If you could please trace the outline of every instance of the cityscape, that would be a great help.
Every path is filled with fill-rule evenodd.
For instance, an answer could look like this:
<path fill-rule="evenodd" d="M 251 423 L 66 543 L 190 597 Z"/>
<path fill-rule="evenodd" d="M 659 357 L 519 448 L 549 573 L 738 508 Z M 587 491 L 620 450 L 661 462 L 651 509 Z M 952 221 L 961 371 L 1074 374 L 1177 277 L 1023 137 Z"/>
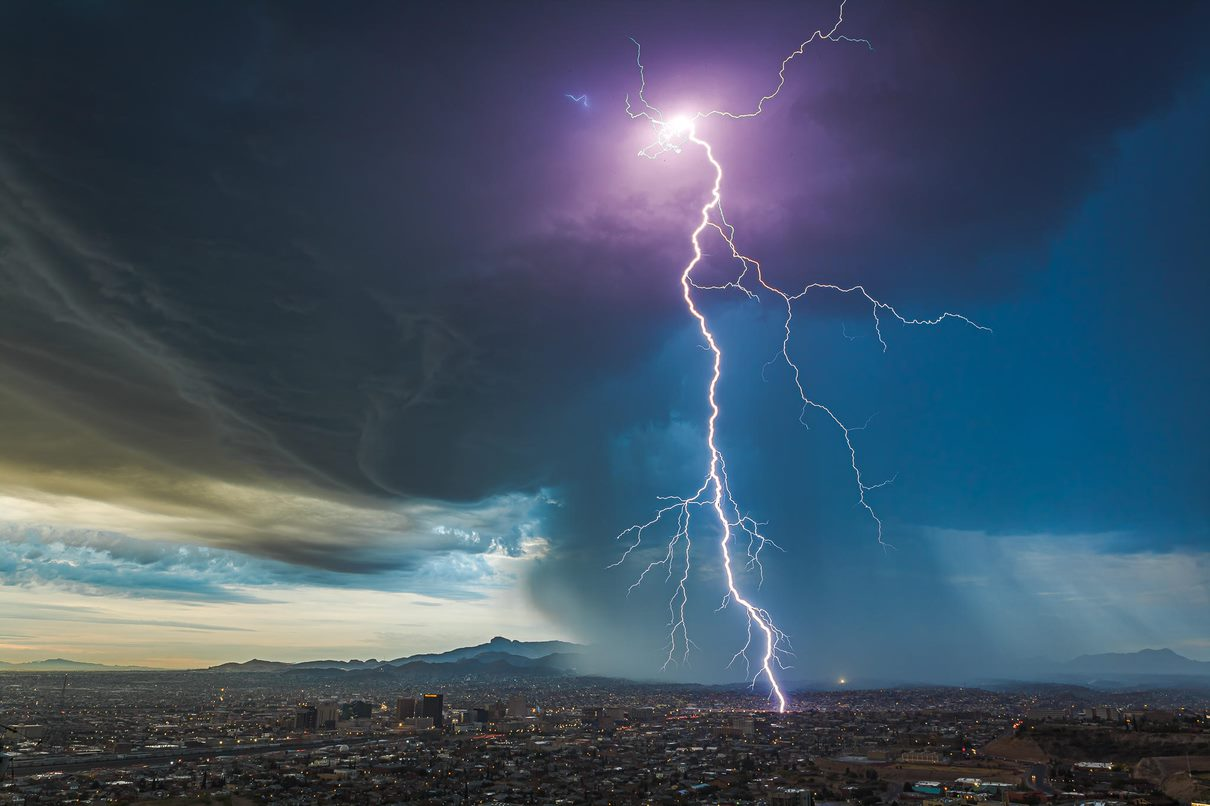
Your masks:
<path fill-rule="evenodd" d="M 0 0 L 0 805 L 845 806 L 1210 806 L 1210 46 L 1208 0 L 609 0 L 208 0 Z"/>
<path fill-rule="evenodd" d="M 531 804 L 815 804 L 955 806 L 962 804 L 1204 804 L 1210 794 L 1210 680 L 1190 678 L 1183 688 L 1109 690 L 1068 684 L 1002 683 L 985 687 L 916 687 L 792 692 L 787 713 L 770 712 L 767 700 L 743 686 L 660 685 L 570 674 L 556 677 L 492 671 L 446 673 L 418 683 L 414 676 L 312 668 L 281 672 L 227 667 L 186 672 L 3 672 L 9 768 L 0 790 L 0 803 Z"/>

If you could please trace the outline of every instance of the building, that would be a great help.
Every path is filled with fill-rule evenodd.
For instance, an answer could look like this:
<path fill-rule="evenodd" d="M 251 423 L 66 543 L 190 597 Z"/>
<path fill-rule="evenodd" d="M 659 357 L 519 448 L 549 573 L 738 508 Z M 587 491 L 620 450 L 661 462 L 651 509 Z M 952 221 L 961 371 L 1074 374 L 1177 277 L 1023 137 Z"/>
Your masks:
<path fill-rule="evenodd" d="M 371 719 L 374 707 L 369 703 L 361 700 L 356 700 L 345 704 L 341 708 L 341 717 L 344 719 L 356 720 L 363 719 Z"/>
<path fill-rule="evenodd" d="M 323 730 L 334 730 L 340 717 L 340 708 L 336 702 L 322 702 L 315 708 L 316 716 L 316 729 Z"/>
<path fill-rule="evenodd" d="M 941 764 L 944 760 L 943 756 L 935 751 L 921 750 L 907 750 L 900 754 L 899 761 L 903 763 L 928 764 Z"/>
<path fill-rule="evenodd" d="M 1121 713 L 1119 709 L 1110 707 L 1090 707 L 1083 710 L 1084 718 L 1091 721 L 1114 722 L 1121 722 Z"/>
<path fill-rule="evenodd" d="M 443 725 L 443 695 L 439 694 L 424 694 L 420 703 L 421 709 L 418 715 L 432 719 L 432 723 L 435 728 L 440 729 Z"/>
<path fill-rule="evenodd" d="M 735 734 L 747 738 L 752 738 L 755 734 L 755 721 L 751 716 L 743 717 L 732 717 L 731 723 L 731 727 Z"/>
<path fill-rule="evenodd" d="M 396 706 L 396 719 L 400 722 L 417 716 L 417 699 L 410 697 L 402 697 L 397 699 Z"/>
<path fill-rule="evenodd" d="M 526 698 L 523 694 L 520 694 L 509 697 L 506 708 L 506 716 L 522 718 L 528 715 L 528 706 Z"/>
<path fill-rule="evenodd" d="M 315 706 L 301 704 L 296 708 L 294 722 L 294 729 L 299 731 L 310 732 L 314 731 L 317 726 L 317 710 Z"/>
<path fill-rule="evenodd" d="M 790 788 L 777 791 L 771 792 L 768 799 L 769 806 L 812 806 L 813 802 L 812 794 L 809 790 L 796 788 Z"/>

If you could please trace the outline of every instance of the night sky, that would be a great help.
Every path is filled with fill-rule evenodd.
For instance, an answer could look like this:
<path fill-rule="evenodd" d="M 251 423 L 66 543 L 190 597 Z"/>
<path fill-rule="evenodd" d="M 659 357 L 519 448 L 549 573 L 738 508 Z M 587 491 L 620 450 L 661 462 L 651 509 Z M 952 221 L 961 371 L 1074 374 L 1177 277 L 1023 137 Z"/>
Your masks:
<path fill-rule="evenodd" d="M 12 3 L 0 4 L 0 661 L 50 657 L 178 667 L 252 658 L 394 657 L 488 640 L 565 638 L 595 645 L 595 669 L 651 679 L 737 680 L 725 664 L 744 639 L 743 615 L 717 609 L 723 588 L 710 525 L 703 518 L 689 585 L 690 666 L 662 670 L 671 588 L 658 573 L 627 597 L 638 571 L 664 551 L 657 541 L 617 569 L 620 530 L 701 484 L 709 357 L 680 297 L 679 276 L 713 176 L 699 149 L 640 159 L 653 127 L 625 114 L 639 81 L 631 35 L 642 44 L 649 101 L 670 113 L 747 107 L 775 86 L 780 60 L 838 14 L 835 3 Z M 757 119 L 700 123 L 727 172 L 723 192 L 738 241 L 781 286 L 859 283 L 909 317 L 959 311 L 994 332 L 950 322 L 914 329 L 883 319 L 884 354 L 867 308 L 851 297 L 813 295 L 797 305 L 792 343 L 807 389 L 849 421 L 864 472 L 895 483 L 869 493 L 895 549 L 884 550 L 857 499 L 842 434 L 816 412 L 804 416 L 787 367 L 770 363 L 782 340 L 779 307 L 732 290 L 698 293 L 726 355 L 719 434 L 735 496 L 784 551 L 768 550 L 759 599 L 794 642 L 792 679 L 950 677 L 1005 672 L 1024 659 L 1159 647 L 1210 660 L 1210 345 L 1204 315 L 1210 295 L 1210 4 L 960 3 L 849 0 L 841 32 L 873 43 L 816 42 L 787 67 L 785 88 Z M 730 268 L 716 252 L 701 276 L 721 279 Z"/>

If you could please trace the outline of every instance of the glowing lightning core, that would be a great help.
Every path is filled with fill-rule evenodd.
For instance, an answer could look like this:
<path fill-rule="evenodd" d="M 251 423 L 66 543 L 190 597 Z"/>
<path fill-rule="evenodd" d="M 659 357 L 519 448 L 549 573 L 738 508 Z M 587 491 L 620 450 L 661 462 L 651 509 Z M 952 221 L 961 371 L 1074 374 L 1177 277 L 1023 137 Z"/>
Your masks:
<path fill-rule="evenodd" d="M 690 238 L 693 256 L 681 273 L 682 297 L 711 354 L 712 366 L 707 392 L 709 415 L 707 422 L 708 469 L 702 484 L 691 497 L 663 497 L 669 504 L 659 509 L 651 520 L 631 526 L 617 536 L 634 538 L 614 567 L 622 564 L 642 543 L 644 533 L 675 513 L 676 529 L 661 558 L 647 564 L 629 590 L 636 588 L 655 567 L 664 567 L 671 581 L 676 563 L 682 564 L 669 605 L 670 642 L 664 667 L 687 659 L 691 643 L 686 626 L 687 586 L 690 569 L 690 521 L 694 507 L 711 510 L 721 530 L 720 551 L 727 586 L 720 609 L 733 602 L 743 608 L 747 619 L 747 641 L 732 658 L 732 663 L 743 657 L 753 684 L 764 677 L 779 712 L 786 710 L 786 699 L 774 668 L 785 668 L 781 659 L 789 649 L 787 637 L 775 624 L 767 611 L 742 594 L 733 564 L 736 532 L 746 537 L 746 570 L 758 572 L 763 582 L 760 554 L 766 545 L 778 546 L 761 533 L 760 524 L 742 513 L 731 492 L 724 457 L 716 441 L 720 409 L 716 395 L 722 374 L 723 354 L 707 319 L 695 303 L 693 291 L 736 289 L 757 301 L 759 288 L 779 297 L 784 307 L 784 335 L 778 356 L 790 369 L 802 405 L 799 417 L 801 423 L 809 408 L 820 411 L 840 429 L 849 453 L 859 502 L 875 524 L 878 543 L 887 548 L 880 519 L 868 500 L 866 494 L 894 480 L 871 484 L 864 480 L 852 439 L 853 432 L 865 427 L 850 428 L 827 406 L 807 396 L 801 372 L 790 353 L 794 303 L 814 289 L 861 295 L 871 307 L 875 332 L 884 352 L 888 348 L 882 334 L 880 315 L 889 315 L 906 325 L 935 325 L 954 318 L 983 331 L 988 329 L 950 311 L 930 319 L 909 319 L 869 294 L 861 284 L 848 287 L 824 283 L 811 283 L 792 295 L 768 283 L 759 262 L 741 253 L 735 245 L 735 231 L 724 216 L 721 192 L 724 173 L 710 143 L 698 135 L 696 121 L 714 116 L 737 119 L 757 117 L 784 86 L 787 65 L 817 39 L 870 45 L 869 41 L 837 35 L 843 20 L 843 1 L 836 24 L 826 33 L 819 29 L 782 61 L 775 89 L 761 97 L 753 111 L 742 113 L 715 110 L 665 119 L 663 113 L 647 101 L 645 76 L 639 43 L 633 39 L 640 79 L 637 110 L 626 98 L 626 110 L 632 119 L 645 118 L 652 124 L 657 139 L 638 154 L 653 159 L 664 153 L 680 153 L 688 143 L 701 148 L 714 173 L 710 196 L 701 209 L 699 221 Z M 699 285 L 693 281 L 693 271 L 703 259 L 702 236 L 709 229 L 716 231 L 741 269 L 735 279 L 721 285 Z M 755 636 L 761 648 L 757 671 L 752 675 L 749 654 Z M 758 288 L 749 287 L 750 270 Z"/>

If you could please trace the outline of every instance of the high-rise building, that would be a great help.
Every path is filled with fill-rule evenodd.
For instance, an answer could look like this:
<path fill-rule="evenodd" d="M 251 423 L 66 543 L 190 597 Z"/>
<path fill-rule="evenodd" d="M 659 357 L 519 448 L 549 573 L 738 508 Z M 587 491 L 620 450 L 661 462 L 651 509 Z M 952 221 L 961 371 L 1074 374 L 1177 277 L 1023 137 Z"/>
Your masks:
<path fill-rule="evenodd" d="M 434 727 L 440 729 L 443 725 L 443 694 L 424 694 L 421 701 L 421 708 L 419 716 L 427 717 L 432 719 Z"/>
<path fill-rule="evenodd" d="M 349 719 L 367 719 L 371 718 L 373 711 L 373 704 L 362 700 L 356 700 L 342 705 L 342 718 Z"/>
<path fill-rule="evenodd" d="M 398 721 L 402 722 L 407 719 L 417 716 L 417 700 L 412 697 L 402 697 L 397 699 L 396 706 L 396 717 Z"/>
<path fill-rule="evenodd" d="M 336 702 L 321 702 L 316 708 L 316 728 L 320 730 L 334 730 L 340 715 L 340 708 Z"/>
<path fill-rule="evenodd" d="M 509 697 L 506 708 L 506 716 L 522 718 L 528 715 L 528 706 L 526 698 L 523 694 L 520 694 Z"/>
<path fill-rule="evenodd" d="M 317 726 L 317 711 L 316 707 L 310 705 L 300 704 L 295 711 L 294 728 L 295 730 L 311 732 L 315 730 Z"/>

